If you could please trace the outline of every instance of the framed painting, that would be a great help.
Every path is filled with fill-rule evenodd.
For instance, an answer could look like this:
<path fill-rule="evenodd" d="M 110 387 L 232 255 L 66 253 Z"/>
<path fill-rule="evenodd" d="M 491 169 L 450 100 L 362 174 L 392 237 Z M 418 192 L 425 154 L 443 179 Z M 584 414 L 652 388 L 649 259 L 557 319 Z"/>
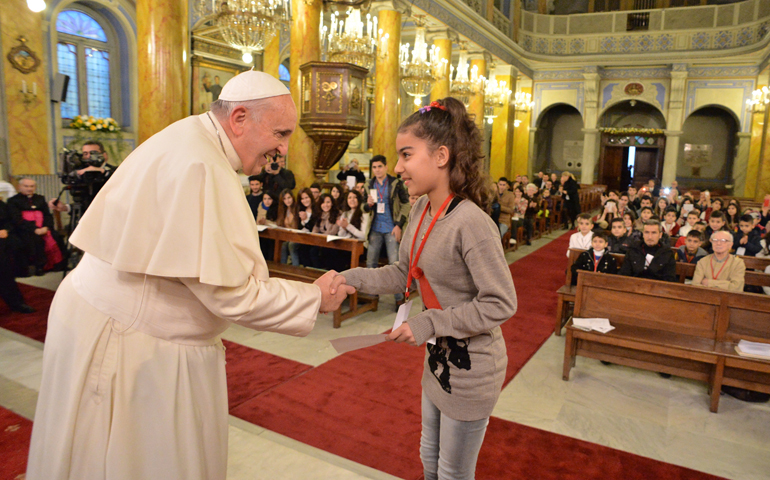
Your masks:
<path fill-rule="evenodd" d="M 205 60 L 198 58 L 193 58 L 192 87 L 192 114 L 199 114 L 204 113 L 209 110 L 210 104 L 218 98 L 225 83 L 236 75 L 247 69 L 246 67 L 239 66 Z"/>

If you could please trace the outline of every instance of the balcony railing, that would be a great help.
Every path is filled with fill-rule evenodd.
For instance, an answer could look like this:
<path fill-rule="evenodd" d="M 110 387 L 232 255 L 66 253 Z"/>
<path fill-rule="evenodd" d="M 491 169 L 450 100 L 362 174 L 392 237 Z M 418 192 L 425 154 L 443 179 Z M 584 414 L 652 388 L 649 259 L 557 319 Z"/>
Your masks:
<path fill-rule="evenodd" d="M 714 50 L 724 50 L 748 46 L 760 42 L 770 31 L 770 0 L 749 0 L 735 4 L 663 9 L 657 9 L 573 15 L 543 15 L 530 12 L 522 12 L 518 43 L 527 51 L 538 54 L 555 55 L 622 54 Z"/>

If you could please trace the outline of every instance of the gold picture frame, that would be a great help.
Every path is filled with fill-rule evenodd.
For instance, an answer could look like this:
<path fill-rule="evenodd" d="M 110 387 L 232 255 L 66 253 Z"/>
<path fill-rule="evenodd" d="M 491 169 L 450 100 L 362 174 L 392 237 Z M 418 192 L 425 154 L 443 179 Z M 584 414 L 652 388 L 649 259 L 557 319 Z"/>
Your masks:
<path fill-rule="evenodd" d="M 225 83 L 238 74 L 248 69 L 246 66 L 240 66 L 194 57 L 192 62 L 193 66 L 192 77 L 192 114 L 201 114 L 208 111 L 212 102 L 217 99 Z"/>
<path fill-rule="evenodd" d="M 27 39 L 20 35 L 17 39 L 20 43 L 18 46 L 12 47 L 7 55 L 7 58 L 13 67 L 24 74 L 28 74 L 34 72 L 40 66 L 41 62 L 33 50 L 30 49 L 26 44 Z"/>

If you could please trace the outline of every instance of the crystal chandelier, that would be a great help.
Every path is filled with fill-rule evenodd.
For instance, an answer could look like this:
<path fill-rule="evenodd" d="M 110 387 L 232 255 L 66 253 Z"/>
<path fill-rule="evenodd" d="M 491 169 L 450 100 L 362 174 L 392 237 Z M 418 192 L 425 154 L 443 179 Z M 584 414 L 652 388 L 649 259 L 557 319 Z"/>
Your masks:
<path fill-rule="evenodd" d="M 409 58 L 409 44 L 401 44 L 399 59 L 401 74 L 401 83 L 407 94 L 415 97 L 414 103 L 418 106 L 422 104 L 422 97 L 429 95 L 434 82 L 441 80 L 445 77 L 446 60 L 439 58 L 440 49 L 434 45 L 429 48 L 425 40 L 425 29 L 419 16 L 417 20 L 415 43 L 411 53 L 411 62 Z"/>
<path fill-rule="evenodd" d="M 531 99 L 531 94 L 519 91 L 515 93 L 514 102 L 514 109 L 515 115 L 514 126 L 517 127 L 521 124 L 521 120 L 517 119 L 519 113 L 526 115 L 535 103 Z"/>
<path fill-rule="evenodd" d="M 287 0 L 223 0 L 212 5 L 212 9 L 216 25 L 220 27 L 223 39 L 231 46 L 243 52 L 243 61 L 250 64 L 253 60 L 252 53 L 262 51 L 265 47 L 278 33 L 279 29 L 288 25 L 290 8 Z"/>
<path fill-rule="evenodd" d="M 484 77 L 479 75 L 478 66 L 469 67 L 467 50 L 461 49 L 459 55 L 460 55 L 457 68 L 450 67 L 450 90 L 453 95 L 459 99 L 468 107 L 470 103 L 470 99 L 480 91 L 481 87 L 484 83 Z"/>
<path fill-rule="evenodd" d="M 375 32 L 377 32 L 377 18 L 367 13 L 365 22 L 361 19 L 361 10 L 350 8 L 346 14 L 346 20 L 340 20 L 336 13 L 332 13 L 330 30 L 325 25 L 322 29 L 322 41 L 327 60 L 331 62 L 343 62 L 355 64 L 369 70 L 374 64 L 377 42 Z"/>
<path fill-rule="evenodd" d="M 752 99 L 746 101 L 746 108 L 748 112 L 755 113 L 764 113 L 768 104 L 770 103 L 770 90 L 766 85 L 760 89 L 758 89 L 752 92 Z"/>
<path fill-rule="evenodd" d="M 484 91 L 485 117 L 490 125 L 497 116 L 496 109 L 502 107 L 507 103 L 511 93 L 511 90 L 507 88 L 507 81 L 487 80 Z"/>

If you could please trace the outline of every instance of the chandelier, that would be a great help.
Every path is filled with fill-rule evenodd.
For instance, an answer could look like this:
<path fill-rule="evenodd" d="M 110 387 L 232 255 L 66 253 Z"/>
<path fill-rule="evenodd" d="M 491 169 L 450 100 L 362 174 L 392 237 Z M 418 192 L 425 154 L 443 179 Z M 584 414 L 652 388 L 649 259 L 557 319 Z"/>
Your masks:
<path fill-rule="evenodd" d="M 241 50 L 243 54 L 242 60 L 246 63 L 251 63 L 253 59 L 252 53 L 259 52 L 278 34 L 279 29 L 288 25 L 290 8 L 287 0 L 223 0 L 212 4 L 211 9 L 215 20 L 215 24 L 220 27 L 223 39 L 234 48 Z"/>
<path fill-rule="evenodd" d="M 469 106 L 471 97 L 478 93 L 484 83 L 484 77 L 479 75 L 478 66 L 469 67 L 467 50 L 461 49 L 459 55 L 458 68 L 450 67 L 450 90 L 452 94 L 463 102 L 467 108 Z M 451 77 L 454 73 L 454 78 Z"/>
<path fill-rule="evenodd" d="M 350 8 L 346 14 L 346 20 L 340 20 L 335 12 L 331 17 L 331 26 L 329 30 L 325 25 L 322 29 L 322 37 L 327 60 L 331 62 L 344 62 L 354 64 L 369 70 L 374 64 L 377 40 L 375 34 L 377 30 L 377 18 L 367 13 L 365 22 L 361 19 L 361 10 Z"/>
<path fill-rule="evenodd" d="M 526 115 L 535 103 L 531 99 L 531 94 L 519 91 L 515 93 L 514 100 L 514 115 L 515 113 L 514 127 L 519 127 L 522 121 L 517 118 L 519 113 Z"/>
<path fill-rule="evenodd" d="M 507 103 L 511 93 L 511 90 L 507 88 L 507 81 L 487 80 L 484 91 L 485 117 L 490 125 L 497 116 L 496 109 L 502 107 Z"/>
<path fill-rule="evenodd" d="M 746 108 L 748 112 L 755 113 L 765 113 L 766 107 L 770 102 L 770 90 L 766 85 L 760 89 L 758 89 L 752 92 L 752 99 L 746 101 Z"/>
<path fill-rule="evenodd" d="M 415 97 L 414 103 L 418 106 L 422 104 L 422 97 L 429 95 L 434 82 L 441 80 L 445 77 L 445 68 L 447 61 L 439 58 L 440 48 L 434 45 L 429 48 L 425 40 L 425 28 L 419 15 L 416 21 L 416 31 L 415 44 L 411 51 L 411 62 L 410 59 L 409 44 L 401 44 L 399 60 L 401 75 L 401 83 L 407 94 Z"/>

